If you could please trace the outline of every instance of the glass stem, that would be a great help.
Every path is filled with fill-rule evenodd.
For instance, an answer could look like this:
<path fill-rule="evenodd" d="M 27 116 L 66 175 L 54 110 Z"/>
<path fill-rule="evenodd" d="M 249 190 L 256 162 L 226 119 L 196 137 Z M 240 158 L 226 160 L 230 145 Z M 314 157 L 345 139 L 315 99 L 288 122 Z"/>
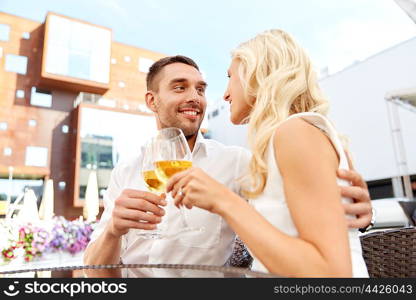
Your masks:
<path fill-rule="evenodd" d="M 180 213 L 182 222 L 184 227 L 187 228 L 188 228 L 188 224 L 186 216 L 185 206 L 180 206 Z"/>

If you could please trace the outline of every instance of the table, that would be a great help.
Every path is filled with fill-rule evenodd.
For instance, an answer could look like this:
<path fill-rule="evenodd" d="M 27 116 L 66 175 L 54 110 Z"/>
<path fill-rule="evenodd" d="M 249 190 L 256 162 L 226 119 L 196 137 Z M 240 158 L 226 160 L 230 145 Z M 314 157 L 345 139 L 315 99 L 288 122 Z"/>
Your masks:
<path fill-rule="evenodd" d="M 40 273 L 45 272 L 51 272 L 52 276 L 51 277 L 73 277 L 75 271 L 76 277 L 84 277 L 82 271 L 88 269 L 110 269 L 133 268 L 167 269 L 193 270 L 198 271 L 198 274 L 203 274 L 203 277 L 218 277 L 218 274 L 222 274 L 225 277 L 275 278 L 280 277 L 274 274 L 252 271 L 248 269 L 242 268 L 218 266 L 181 264 L 111 264 L 109 265 L 74 265 L 70 266 L 48 267 L 24 268 L 9 269 L 0 271 L 0 276 L 9 277 L 19 276 L 22 274 L 26 274 L 36 272 Z M 67 272 L 73 273 L 72 276 L 67 276 L 71 274 Z"/>

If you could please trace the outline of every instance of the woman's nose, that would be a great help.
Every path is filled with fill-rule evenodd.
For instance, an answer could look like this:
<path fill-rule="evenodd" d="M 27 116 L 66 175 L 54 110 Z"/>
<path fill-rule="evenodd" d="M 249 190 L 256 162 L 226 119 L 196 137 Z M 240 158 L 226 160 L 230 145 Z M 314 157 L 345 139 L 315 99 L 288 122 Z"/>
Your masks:
<path fill-rule="evenodd" d="M 225 101 L 229 101 L 230 99 L 229 100 L 230 96 L 230 95 L 228 91 L 229 90 L 225 91 L 224 96 L 223 94 L 223 98 Z"/>

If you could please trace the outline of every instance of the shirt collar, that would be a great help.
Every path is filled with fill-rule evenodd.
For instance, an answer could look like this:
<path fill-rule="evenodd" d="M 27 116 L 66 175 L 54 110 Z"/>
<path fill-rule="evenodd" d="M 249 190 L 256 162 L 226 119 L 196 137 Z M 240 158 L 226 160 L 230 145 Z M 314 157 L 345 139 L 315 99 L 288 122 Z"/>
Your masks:
<path fill-rule="evenodd" d="M 207 156 L 209 153 L 209 147 L 207 143 L 207 138 L 206 140 L 200 131 L 198 131 L 197 137 L 195 143 L 192 155 L 199 153 L 201 151 Z M 142 144 L 140 148 L 141 148 L 141 151 L 143 154 L 146 144 Z"/>
<path fill-rule="evenodd" d="M 202 131 L 198 131 L 198 135 L 197 136 L 192 154 L 195 155 L 201 152 L 205 154 L 205 156 L 208 156 L 209 152 L 209 147 L 207 143 L 207 139 L 204 138 L 201 132 Z"/>

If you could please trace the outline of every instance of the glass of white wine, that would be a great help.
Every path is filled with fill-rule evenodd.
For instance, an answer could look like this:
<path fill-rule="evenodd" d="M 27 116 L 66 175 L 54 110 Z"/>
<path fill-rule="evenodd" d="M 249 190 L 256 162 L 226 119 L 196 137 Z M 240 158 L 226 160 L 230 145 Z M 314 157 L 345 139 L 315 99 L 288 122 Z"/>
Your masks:
<path fill-rule="evenodd" d="M 144 182 L 148 190 L 156 194 L 160 195 L 165 191 L 166 187 L 164 182 L 163 182 L 157 177 L 155 169 L 155 158 L 156 160 L 154 144 L 156 139 L 152 138 L 144 145 L 143 152 L 142 168 L 141 171 Z M 162 217 L 162 222 L 157 225 L 157 229 L 151 230 L 138 230 L 137 235 L 143 238 L 148 239 L 158 239 L 163 238 L 163 233 L 165 230 Z"/>
<path fill-rule="evenodd" d="M 164 188 L 170 178 L 175 174 L 186 170 L 192 166 L 192 155 L 187 141 L 181 129 L 172 127 L 159 130 L 153 142 L 153 147 L 155 158 L 155 171 L 157 178 L 163 183 Z M 205 229 L 201 227 L 191 227 L 188 223 L 184 207 L 180 206 L 180 213 L 182 220 L 183 226 L 178 233 L 193 232 L 201 232 Z"/>

